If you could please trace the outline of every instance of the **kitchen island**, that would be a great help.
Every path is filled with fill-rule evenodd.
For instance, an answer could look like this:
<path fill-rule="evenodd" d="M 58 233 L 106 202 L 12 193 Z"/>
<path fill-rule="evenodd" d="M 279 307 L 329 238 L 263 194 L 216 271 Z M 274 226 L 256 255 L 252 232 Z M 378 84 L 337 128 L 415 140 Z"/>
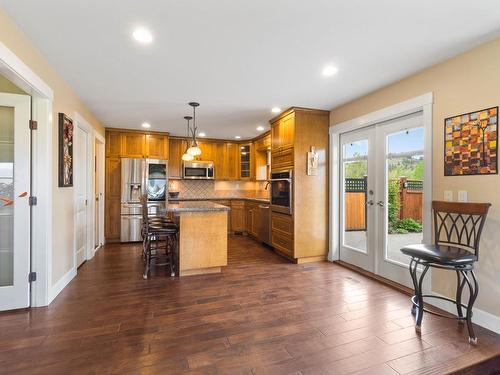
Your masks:
<path fill-rule="evenodd" d="M 221 267 L 227 265 L 227 246 L 228 242 L 227 235 L 228 231 L 227 224 L 227 219 L 229 207 L 207 201 L 188 201 L 184 202 L 169 202 L 166 206 L 166 214 L 173 214 L 174 218 L 179 223 L 179 241 L 178 272 L 179 276 L 183 276 L 221 272 Z"/>

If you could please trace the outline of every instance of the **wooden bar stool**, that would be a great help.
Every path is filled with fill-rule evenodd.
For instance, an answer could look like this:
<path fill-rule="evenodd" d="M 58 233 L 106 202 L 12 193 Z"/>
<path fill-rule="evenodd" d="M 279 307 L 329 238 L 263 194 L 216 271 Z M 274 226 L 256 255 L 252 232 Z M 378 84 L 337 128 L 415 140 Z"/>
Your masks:
<path fill-rule="evenodd" d="M 167 262 L 163 264 L 157 264 L 158 266 L 163 265 L 169 266 L 171 276 L 175 276 L 176 258 L 178 238 L 178 226 L 172 221 L 163 217 L 155 217 L 149 216 L 147 204 L 147 198 L 144 194 L 140 199 L 142 207 L 142 214 L 143 222 L 141 232 L 143 240 L 143 255 L 144 267 L 143 278 L 146 279 L 150 276 L 151 260 L 157 258 L 159 251 L 164 250 L 167 258 Z M 155 255 L 152 254 L 154 250 Z"/>
<path fill-rule="evenodd" d="M 411 257 L 409 269 L 414 286 L 415 293 L 412 299 L 412 314 L 416 316 L 416 331 L 420 331 L 424 311 L 446 317 L 435 312 L 424 309 L 424 298 L 438 298 L 455 304 L 457 309 L 457 318 L 460 324 L 466 321 L 469 335 L 469 343 L 476 345 L 477 341 L 471 321 L 473 306 L 478 294 L 478 284 L 474 271 L 474 263 L 478 261 L 480 237 L 491 203 L 469 203 L 432 201 L 434 225 L 434 244 L 423 244 L 409 245 L 402 248 L 401 252 Z M 456 300 L 444 297 L 422 294 L 422 286 L 425 275 L 430 267 L 455 271 L 457 278 Z M 469 290 L 469 299 L 467 305 L 462 303 L 462 294 L 466 283 Z M 419 280 L 417 276 L 417 267 L 422 267 L 422 272 Z M 462 307 L 467 311 L 464 317 Z"/>

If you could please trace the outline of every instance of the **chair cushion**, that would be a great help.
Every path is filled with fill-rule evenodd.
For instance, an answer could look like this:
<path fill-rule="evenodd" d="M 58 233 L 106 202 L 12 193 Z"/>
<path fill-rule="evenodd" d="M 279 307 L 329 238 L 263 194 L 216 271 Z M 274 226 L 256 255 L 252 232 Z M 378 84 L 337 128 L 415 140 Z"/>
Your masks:
<path fill-rule="evenodd" d="M 476 255 L 466 250 L 456 247 L 431 244 L 417 244 L 413 245 L 408 245 L 402 248 L 401 252 L 406 255 L 426 261 L 444 265 L 463 265 L 473 263 L 477 261 Z"/>

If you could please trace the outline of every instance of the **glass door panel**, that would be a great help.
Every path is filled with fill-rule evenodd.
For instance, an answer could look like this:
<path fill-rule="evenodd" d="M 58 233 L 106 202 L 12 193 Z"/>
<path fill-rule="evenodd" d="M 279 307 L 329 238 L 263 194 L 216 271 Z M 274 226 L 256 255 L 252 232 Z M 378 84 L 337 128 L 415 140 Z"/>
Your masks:
<path fill-rule="evenodd" d="M 387 180 L 387 198 L 388 206 L 386 242 L 384 259 L 408 266 L 410 261 L 409 257 L 401 253 L 400 249 L 409 244 L 422 243 L 423 237 L 422 227 L 423 213 L 424 143 L 423 128 L 419 127 L 391 133 L 386 136 L 387 146 L 386 160 Z"/>
<path fill-rule="evenodd" d="M 14 198 L 14 107 L 8 107 L 0 106 L 0 204 L 0 287 L 13 286 L 14 252 L 14 212 L 12 203 Z"/>
<path fill-rule="evenodd" d="M 340 177 L 341 181 L 340 214 L 341 219 L 340 232 L 340 258 L 344 261 L 373 272 L 373 251 L 375 250 L 373 238 L 375 234 L 373 230 L 373 188 L 374 180 L 371 173 L 373 169 L 373 158 L 369 158 L 373 150 L 374 128 L 341 135 L 341 169 Z"/>

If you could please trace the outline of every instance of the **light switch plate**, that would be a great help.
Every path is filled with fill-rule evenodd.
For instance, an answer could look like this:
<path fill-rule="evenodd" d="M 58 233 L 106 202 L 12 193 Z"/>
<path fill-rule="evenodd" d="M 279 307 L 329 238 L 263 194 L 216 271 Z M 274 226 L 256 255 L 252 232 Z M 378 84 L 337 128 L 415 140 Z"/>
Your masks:
<path fill-rule="evenodd" d="M 449 202 L 453 201 L 453 191 L 446 190 L 445 192 L 444 190 L 444 200 Z"/>
<path fill-rule="evenodd" d="M 467 191 L 458 191 L 458 201 L 461 202 L 467 202 L 468 200 L 468 195 Z"/>

